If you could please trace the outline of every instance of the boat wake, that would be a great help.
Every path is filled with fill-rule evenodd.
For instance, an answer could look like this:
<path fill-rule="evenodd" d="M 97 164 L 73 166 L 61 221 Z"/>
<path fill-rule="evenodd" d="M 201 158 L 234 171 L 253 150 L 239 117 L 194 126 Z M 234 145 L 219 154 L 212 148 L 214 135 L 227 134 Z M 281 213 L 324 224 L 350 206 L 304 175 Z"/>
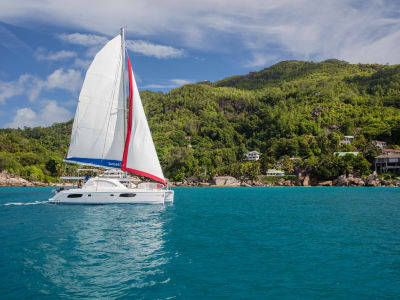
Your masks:
<path fill-rule="evenodd" d="M 31 205 L 44 204 L 50 202 L 48 201 L 36 201 L 34 202 L 24 202 L 26 203 L 19 202 L 9 203 L 1 204 L 4 206 L 14 205 L 19 206 Z"/>

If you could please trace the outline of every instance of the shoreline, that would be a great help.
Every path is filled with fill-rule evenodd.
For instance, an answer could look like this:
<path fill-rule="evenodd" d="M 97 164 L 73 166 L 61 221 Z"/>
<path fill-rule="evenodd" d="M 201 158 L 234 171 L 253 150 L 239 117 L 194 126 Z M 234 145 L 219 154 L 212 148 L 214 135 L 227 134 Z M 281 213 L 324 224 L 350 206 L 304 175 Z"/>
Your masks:
<path fill-rule="evenodd" d="M 174 188 L 228 188 L 274 188 L 278 187 L 287 188 L 299 188 L 297 187 L 305 188 L 324 187 L 341 188 L 346 187 L 344 188 L 360 187 L 371 188 L 378 187 L 382 187 L 399 188 L 400 186 L 394 185 L 385 185 L 369 186 L 365 185 L 361 186 L 353 185 L 344 186 L 332 185 L 309 185 L 305 186 L 301 185 L 293 185 L 289 186 L 285 185 L 256 185 L 250 186 L 238 185 L 240 186 L 234 185 L 211 185 L 207 186 L 195 185 L 169 185 L 169 187 Z"/>
<path fill-rule="evenodd" d="M 347 175 L 342 175 L 335 179 L 331 180 L 317 180 L 313 178 L 310 178 L 310 175 L 300 175 L 294 179 L 277 178 L 274 180 L 263 180 L 261 177 L 257 180 L 240 181 L 233 177 L 229 176 L 222 176 L 214 177 L 211 182 L 199 182 L 193 181 L 173 182 L 169 182 L 170 186 L 183 187 L 283 187 L 303 186 L 307 187 L 312 186 L 325 186 L 348 187 L 400 187 L 400 177 L 386 179 L 380 176 L 375 172 L 374 172 L 366 177 L 356 177 L 351 174 Z"/>
<path fill-rule="evenodd" d="M 12 184 L 10 185 L 0 184 L 0 188 L 15 187 L 27 188 L 34 187 L 54 187 L 52 188 L 62 187 L 66 185 L 59 184 L 55 185 L 53 184 L 41 183 L 43 184 L 39 184 L 23 185 Z"/>
<path fill-rule="evenodd" d="M 377 173 L 375 172 L 364 178 L 355 177 L 351 174 L 347 175 L 342 175 L 333 180 L 327 180 L 323 181 L 310 178 L 310 175 L 301 176 L 300 174 L 297 178 L 290 179 L 278 178 L 266 180 L 260 176 L 258 180 L 252 180 L 240 181 L 233 177 L 229 176 L 217 176 L 206 182 L 201 182 L 194 179 L 185 180 L 182 182 L 167 182 L 169 187 L 212 187 L 216 188 L 231 187 L 289 187 L 302 186 L 306 187 L 315 186 L 359 187 L 400 187 L 400 177 L 386 179 L 379 177 Z M 59 182 L 51 183 L 47 183 L 36 181 L 29 181 L 17 175 L 2 171 L 0 174 L 0 187 L 53 187 L 72 186 L 72 184 L 63 184 Z"/>
<path fill-rule="evenodd" d="M 319 188 L 323 187 L 340 188 L 374 188 L 378 187 L 393 188 L 399 188 L 400 186 L 390 185 L 386 185 L 370 186 L 366 185 L 362 186 L 353 185 L 345 186 L 347 185 L 342 186 L 338 185 L 293 185 L 287 186 L 289 185 L 254 185 L 250 186 L 238 185 L 209 185 L 205 186 L 199 185 L 170 185 L 167 187 L 174 188 L 278 188 L 276 187 L 283 188 Z M 50 187 L 54 188 L 61 187 L 65 186 L 60 184 L 56 185 L 39 184 L 37 185 L 0 185 L 0 189 L 3 188 L 11 188 L 9 187 L 24 188 Z"/>
<path fill-rule="evenodd" d="M 302 188 L 328 188 L 326 187 L 333 188 L 399 188 L 399 186 L 322 186 L 318 185 L 300 186 L 301 185 L 295 186 L 281 186 L 277 185 L 271 186 L 249 186 L 251 187 L 243 186 L 213 186 L 215 185 L 205 187 L 201 186 L 193 186 L 187 185 L 189 186 L 185 186 L 181 185 L 183 186 L 169 186 L 172 188 L 251 188 Z"/>

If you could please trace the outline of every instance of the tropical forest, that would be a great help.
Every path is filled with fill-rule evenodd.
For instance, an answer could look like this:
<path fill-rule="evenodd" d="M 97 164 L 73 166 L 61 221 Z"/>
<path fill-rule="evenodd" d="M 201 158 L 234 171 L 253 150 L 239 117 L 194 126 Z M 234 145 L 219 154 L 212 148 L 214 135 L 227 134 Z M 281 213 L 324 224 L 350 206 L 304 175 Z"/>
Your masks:
<path fill-rule="evenodd" d="M 205 182 L 217 175 L 229 175 L 242 180 L 253 180 L 266 173 L 268 169 L 280 168 L 291 176 L 304 171 L 316 180 L 332 180 L 343 174 L 354 174 L 361 177 L 370 175 L 374 168 L 374 161 L 381 151 L 372 141 L 377 140 L 385 141 L 391 149 L 398 149 L 400 144 L 400 65 L 352 64 L 334 59 L 321 62 L 284 61 L 257 72 L 230 77 L 214 82 L 205 81 L 186 85 L 167 92 L 141 91 L 141 96 L 157 151 L 165 176 L 172 182 L 181 182 L 190 178 Z M 66 165 L 62 160 L 66 156 L 73 120 L 65 123 L 57 123 L 48 127 L 9 129 L 0 129 L 0 169 L 27 179 L 44 182 L 55 182 L 64 174 L 73 172 L 78 166 Z M 245 161 L 244 157 L 248 151 L 258 151 L 261 158 L 257 161 Z M 340 144 L 344 136 L 355 136 L 351 144 Z M 358 156 L 350 155 L 338 156 L 334 152 L 359 152 Z"/>

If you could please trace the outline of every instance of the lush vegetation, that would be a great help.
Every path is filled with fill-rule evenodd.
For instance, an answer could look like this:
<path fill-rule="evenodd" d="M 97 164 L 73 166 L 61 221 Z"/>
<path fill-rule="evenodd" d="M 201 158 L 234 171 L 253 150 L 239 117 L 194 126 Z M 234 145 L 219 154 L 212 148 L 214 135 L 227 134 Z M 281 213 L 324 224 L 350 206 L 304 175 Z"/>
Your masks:
<path fill-rule="evenodd" d="M 61 175 L 67 166 L 61 162 L 67 151 L 72 125 L 72 121 L 65 123 L 61 123 L 48 127 L 42 127 L 18 129 L 4 129 L 0 130 L 0 170 L 6 170 L 14 174 L 18 174 L 27 179 L 35 181 L 54 182 Z"/>
<path fill-rule="evenodd" d="M 248 75 L 230 77 L 214 83 L 206 82 L 186 85 L 166 93 L 145 91 L 141 93 L 158 153 L 166 176 L 175 182 L 190 177 L 206 179 L 216 175 L 231 175 L 244 180 L 253 178 L 279 163 L 289 173 L 299 169 L 305 170 L 319 180 L 332 179 L 342 174 L 353 173 L 364 176 L 369 173 L 375 156 L 379 154 L 379 150 L 371 143 L 373 139 L 386 140 L 393 148 L 400 143 L 400 65 L 392 66 L 364 64 L 351 64 L 337 60 L 328 60 L 320 63 L 297 61 L 287 61 Z M 69 122 L 64 124 L 56 124 L 50 127 L 18 130 L 5 129 L 0 131 L 0 169 L 6 169 L 26 177 L 53 180 L 60 174 L 62 167 L 60 160 L 66 152 L 71 126 Z M 262 153 L 262 160 L 256 163 L 242 163 L 243 155 L 249 150 L 256 150 Z M 353 151 L 357 149 L 362 153 L 356 157 L 350 156 L 336 157 L 334 151 Z M 345 135 L 356 135 L 353 145 L 340 146 L 339 141 Z M 299 160 L 290 160 L 296 156 Z"/>

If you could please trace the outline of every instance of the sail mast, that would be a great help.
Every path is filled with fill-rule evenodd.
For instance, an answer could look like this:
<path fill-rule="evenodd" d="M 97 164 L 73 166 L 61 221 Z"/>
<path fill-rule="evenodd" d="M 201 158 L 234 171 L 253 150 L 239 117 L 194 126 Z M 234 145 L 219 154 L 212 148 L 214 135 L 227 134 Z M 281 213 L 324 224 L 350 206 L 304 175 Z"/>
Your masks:
<path fill-rule="evenodd" d="M 123 105 L 124 125 L 124 135 L 122 136 L 126 137 L 127 121 L 127 113 L 126 115 L 127 109 L 126 89 L 125 72 L 125 32 L 124 27 L 121 27 L 121 41 L 122 61 L 122 70 L 123 90 Z"/>

